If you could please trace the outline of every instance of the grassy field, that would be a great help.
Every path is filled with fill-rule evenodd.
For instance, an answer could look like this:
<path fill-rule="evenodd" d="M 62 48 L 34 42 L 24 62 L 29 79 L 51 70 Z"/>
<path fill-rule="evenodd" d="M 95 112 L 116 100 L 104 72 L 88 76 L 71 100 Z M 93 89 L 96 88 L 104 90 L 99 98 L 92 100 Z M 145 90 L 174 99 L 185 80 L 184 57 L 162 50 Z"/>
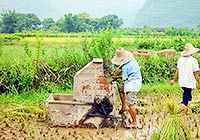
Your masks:
<path fill-rule="evenodd" d="M 77 71 L 90 61 L 95 56 L 102 56 L 106 62 L 110 61 L 117 47 L 123 47 L 131 50 L 136 49 L 140 49 L 152 51 L 157 51 L 171 48 L 176 49 L 178 54 L 183 48 L 184 43 L 190 41 L 199 46 L 199 39 L 173 38 L 143 38 L 121 37 L 112 37 L 109 33 L 105 33 L 96 38 L 77 37 L 63 38 L 41 38 L 31 37 L 4 43 L 0 42 L 0 84 L 1 88 L 0 103 L 0 139 L 51 139 L 90 140 L 114 140 L 118 139 L 123 140 L 136 139 L 140 140 L 150 139 L 151 135 L 160 130 L 165 120 L 169 119 L 169 112 L 166 111 L 166 105 L 168 100 L 172 100 L 179 105 L 181 101 L 182 91 L 176 82 L 175 86 L 170 86 L 168 82 L 173 76 L 178 55 L 173 58 L 167 58 L 158 56 L 154 56 L 147 58 L 135 56 L 141 66 L 143 77 L 143 85 L 141 90 L 138 94 L 138 102 L 136 106 L 138 118 L 138 123 L 143 127 L 140 129 L 127 129 L 119 127 L 114 128 L 96 129 L 72 128 L 50 127 L 49 120 L 48 111 L 46 107 L 45 102 L 50 94 L 73 94 L 73 77 Z M 200 99 L 199 92 L 196 88 L 193 92 L 193 99 L 189 113 L 185 116 L 179 116 L 184 120 L 186 127 L 190 129 L 191 134 L 194 139 L 199 139 L 200 116 L 199 118 Z M 119 94 L 118 96 L 117 109 L 120 108 Z M 130 118 L 129 113 L 125 112 L 129 120 Z M 111 66 L 107 62 L 104 66 Z M 199 59 L 199 53 L 195 56 Z M 116 113 L 117 117 L 120 114 Z"/>

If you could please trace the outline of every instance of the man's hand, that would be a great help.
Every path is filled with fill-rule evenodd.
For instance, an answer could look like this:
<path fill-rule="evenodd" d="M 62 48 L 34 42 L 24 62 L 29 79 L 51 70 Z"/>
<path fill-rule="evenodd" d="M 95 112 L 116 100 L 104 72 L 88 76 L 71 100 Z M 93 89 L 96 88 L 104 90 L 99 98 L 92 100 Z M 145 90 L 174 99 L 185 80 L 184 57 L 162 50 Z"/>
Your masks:
<path fill-rule="evenodd" d="M 198 90 L 200 90 L 200 83 L 199 72 L 197 71 L 195 71 L 194 74 L 196 80 L 198 84 L 198 88 L 197 86 Z"/>
<path fill-rule="evenodd" d="M 115 82 L 118 78 L 117 76 L 112 76 L 112 78 Z"/>
<path fill-rule="evenodd" d="M 170 80 L 169 83 L 171 85 L 172 85 L 176 82 L 174 80 Z"/>
<path fill-rule="evenodd" d="M 121 79 L 123 77 L 121 76 L 112 76 L 113 80 L 116 81 L 117 79 Z"/>
<path fill-rule="evenodd" d="M 198 83 L 198 90 L 200 90 L 200 83 Z"/>

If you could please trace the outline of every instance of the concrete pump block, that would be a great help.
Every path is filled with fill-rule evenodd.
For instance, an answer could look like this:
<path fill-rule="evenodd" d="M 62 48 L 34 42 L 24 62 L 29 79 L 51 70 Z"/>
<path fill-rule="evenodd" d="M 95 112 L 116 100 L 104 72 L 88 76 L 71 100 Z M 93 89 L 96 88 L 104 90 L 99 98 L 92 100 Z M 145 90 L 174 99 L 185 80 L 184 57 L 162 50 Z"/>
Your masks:
<path fill-rule="evenodd" d="M 109 97 L 109 100 L 113 107 L 112 113 L 111 111 L 110 114 L 115 115 L 116 101 L 116 89 L 117 91 L 116 83 L 112 83 L 107 82 L 104 76 L 103 65 L 103 59 L 99 59 L 95 58 L 85 66 L 79 71 L 76 74 L 74 78 L 74 85 L 73 94 L 51 94 L 46 101 L 46 105 L 48 109 L 50 120 L 52 125 L 54 126 L 58 125 L 59 126 L 68 126 L 79 125 L 79 122 L 88 111 L 93 107 L 91 103 L 94 103 L 94 100 L 97 96 L 100 100 L 105 97 Z M 99 124 L 102 122 L 103 118 L 98 116 L 99 117 L 95 116 L 96 117 L 90 117 L 85 120 L 84 119 L 84 123 L 88 123 L 92 124 L 98 128 Z"/>
<path fill-rule="evenodd" d="M 70 126 L 79 125 L 79 122 L 82 118 L 88 111 L 92 106 L 86 103 L 73 101 L 72 99 L 72 95 L 62 94 L 51 94 L 47 100 L 46 99 L 46 104 L 49 114 L 51 126 Z M 103 118 L 97 117 L 92 117 L 85 121 L 85 123 L 91 123 L 96 127 L 98 128 L 100 123 L 102 122 Z"/>

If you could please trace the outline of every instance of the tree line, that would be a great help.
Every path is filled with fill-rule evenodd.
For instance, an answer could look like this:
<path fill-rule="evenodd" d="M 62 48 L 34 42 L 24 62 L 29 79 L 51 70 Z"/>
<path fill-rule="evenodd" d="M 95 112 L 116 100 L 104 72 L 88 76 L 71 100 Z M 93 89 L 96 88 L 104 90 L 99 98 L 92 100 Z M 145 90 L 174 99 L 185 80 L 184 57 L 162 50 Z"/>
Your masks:
<path fill-rule="evenodd" d="M 64 17 L 63 17 L 56 21 L 52 18 L 46 18 L 42 20 L 39 19 L 38 16 L 32 13 L 25 14 L 23 13 L 19 13 L 14 10 L 9 10 L 2 13 L 1 12 L 0 23 L 0 32 L 3 33 L 9 33 L 26 32 L 41 31 L 53 33 L 74 33 L 83 32 L 90 31 L 88 32 L 94 31 L 98 31 L 103 30 L 109 27 L 110 28 L 116 29 L 120 27 L 123 23 L 123 20 L 116 15 L 112 14 L 107 15 L 102 17 L 103 18 L 91 18 L 87 13 L 83 13 L 75 15 L 71 13 L 65 14 Z"/>
<path fill-rule="evenodd" d="M 114 14 L 109 14 L 100 18 L 92 18 L 86 13 L 82 13 L 74 15 L 75 14 L 70 13 L 66 14 L 61 18 L 56 21 L 52 18 L 46 18 L 42 20 L 39 19 L 38 16 L 32 13 L 25 14 L 23 13 L 19 13 L 14 10 L 8 10 L 0 14 L 0 33 L 35 33 L 39 32 L 46 33 L 51 33 L 55 34 L 62 33 L 70 33 L 93 32 L 98 32 L 109 28 L 111 29 L 115 29 L 121 32 L 122 35 L 137 36 L 141 37 L 142 36 L 154 36 L 158 37 L 167 36 L 188 36 L 195 37 L 199 36 L 200 28 L 200 23 L 198 24 L 196 29 L 182 28 L 169 27 L 167 28 L 153 28 L 146 26 L 142 28 L 133 28 L 135 27 L 129 28 L 121 27 L 123 24 L 123 20 L 116 15 Z"/>

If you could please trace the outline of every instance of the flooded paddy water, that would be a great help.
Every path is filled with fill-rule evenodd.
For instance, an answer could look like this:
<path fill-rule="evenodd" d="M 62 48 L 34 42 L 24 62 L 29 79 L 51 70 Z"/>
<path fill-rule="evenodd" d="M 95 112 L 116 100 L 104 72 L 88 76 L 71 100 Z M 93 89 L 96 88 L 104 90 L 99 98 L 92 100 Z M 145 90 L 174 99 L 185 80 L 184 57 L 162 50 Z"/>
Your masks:
<path fill-rule="evenodd" d="M 179 99 L 181 97 L 164 95 L 159 96 L 147 97 L 143 96 L 138 98 L 138 102 L 136 107 L 137 109 L 137 120 L 140 128 L 134 129 L 128 129 L 121 127 L 117 126 L 113 128 L 79 128 L 75 127 L 70 128 L 64 127 L 51 127 L 49 124 L 49 120 L 48 113 L 29 114 L 25 112 L 20 112 L 16 113 L 10 112 L 6 109 L 1 112 L 0 135 L 0 139 L 5 140 L 9 140 L 13 139 L 20 140 L 24 140 L 28 139 L 35 140 L 92 140 L 129 140 L 134 139 L 143 140 L 150 139 L 151 135 L 155 132 L 159 130 L 163 123 L 170 115 L 164 111 L 164 103 L 168 98 Z M 191 104 L 190 112 L 184 116 L 179 115 L 184 121 L 186 126 L 191 132 L 193 138 L 197 140 L 200 139 L 200 129 L 199 131 L 200 123 L 200 117 L 199 112 L 200 114 L 199 103 L 199 92 L 192 95 L 194 100 Z M 130 119 L 128 111 L 126 114 L 128 116 L 127 121 Z M 118 105 L 120 109 L 120 105 L 118 101 Z"/>

